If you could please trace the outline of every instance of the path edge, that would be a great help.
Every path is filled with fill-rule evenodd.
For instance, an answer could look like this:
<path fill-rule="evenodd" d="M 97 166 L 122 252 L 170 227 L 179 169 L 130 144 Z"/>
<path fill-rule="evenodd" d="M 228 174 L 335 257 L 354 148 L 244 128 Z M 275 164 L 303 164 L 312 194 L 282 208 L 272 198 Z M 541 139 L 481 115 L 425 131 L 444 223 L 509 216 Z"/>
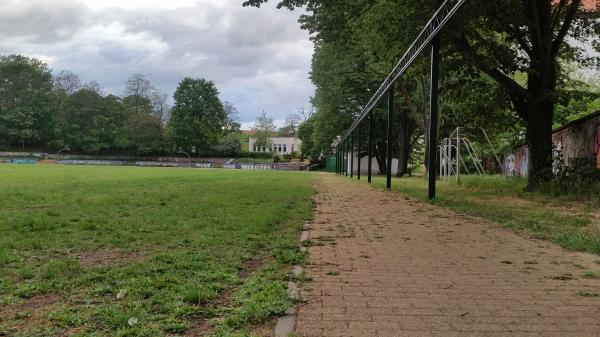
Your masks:
<path fill-rule="evenodd" d="M 287 337 L 294 332 L 297 314 L 297 307 L 292 307 L 285 312 L 283 316 L 279 317 L 275 329 L 275 337 Z M 307 251 L 307 246 L 301 244 L 309 239 L 309 232 L 311 225 L 310 221 L 305 221 L 303 227 L 300 237 L 300 249 L 303 253 Z M 296 301 L 300 300 L 299 284 L 294 281 L 289 281 L 287 286 L 288 296 Z M 300 276 L 304 271 L 303 267 L 299 265 L 293 265 L 293 272 L 295 276 Z"/>

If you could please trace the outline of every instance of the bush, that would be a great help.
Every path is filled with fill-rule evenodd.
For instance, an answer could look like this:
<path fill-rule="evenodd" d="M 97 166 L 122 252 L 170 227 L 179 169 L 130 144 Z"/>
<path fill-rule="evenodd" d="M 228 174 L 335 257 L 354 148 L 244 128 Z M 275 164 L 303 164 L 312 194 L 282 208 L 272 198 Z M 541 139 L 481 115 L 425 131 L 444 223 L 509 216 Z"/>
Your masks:
<path fill-rule="evenodd" d="M 544 191 L 557 196 L 564 196 L 589 199 L 600 201 L 600 170 L 596 169 L 596 164 L 594 158 L 581 157 L 573 159 L 569 165 L 564 165 L 563 161 L 558 161 L 552 178 L 549 183 L 542 187 Z"/>

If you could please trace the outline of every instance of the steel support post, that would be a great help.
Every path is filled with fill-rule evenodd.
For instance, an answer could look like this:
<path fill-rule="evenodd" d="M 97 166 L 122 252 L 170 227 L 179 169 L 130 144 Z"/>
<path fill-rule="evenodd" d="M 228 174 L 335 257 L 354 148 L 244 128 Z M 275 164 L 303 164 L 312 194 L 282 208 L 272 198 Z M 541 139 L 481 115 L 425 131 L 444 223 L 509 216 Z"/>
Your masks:
<path fill-rule="evenodd" d="M 361 163 L 362 159 L 361 154 L 361 126 L 360 123 L 358 127 L 357 152 L 357 161 L 358 159 L 357 168 L 357 180 L 360 180 L 361 176 Z"/>
<path fill-rule="evenodd" d="M 340 169 L 340 159 L 339 161 L 340 153 L 339 146 L 337 146 L 336 149 L 336 174 L 339 175 Z"/>
<path fill-rule="evenodd" d="M 430 98 L 429 148 L 428 159 L 428 196 L 429 200 L 434 200 L 436 192 L 436 161 L 437 157 L 436 153 L 436 149 L 438 134 L 438 99 L 439 77 L 440 51 L 440 39 L 438 35 L 432 40 L 431 53 Z"/>
<path fill-rule="evenodd" d="M 353 178 L 354 168 L 354 133 L 351 133 L 350 138 L 350 177 Z"/>
<path fill-rule="evenodd" d="M 346 148 L 344 143 L 342 146 L 342 152 L 341 156 L 342 156 L 341 160 L 342 164 L 342 168 L 341 175 L 344 175 L 345 169 L 346 171 L 345 153 Z"/>
<path fill-rule="evenodd" d="M 386 145 L 386 186 L 388 190 L 391 189 L 392 167 L 392 153 L 391 149 L 392 137 L 393 118 L 394 92 L 394 85 L 391 85 L 388 94 L 388 105 L 387 122 Z"/>
<path fill-rule="evenodd" d="M 348 142 L 346 139 L 345 146 L 345 152 L 344 150 L 345 158 L 344 162 L 345 164 L 345 176 L 348 176 L 348 160 L 349 162 L 348 154 L 349 150 L 348 146 Z"/>
<path fill-rule="evenodd" d="M 369 112 L 368 119 L 368 183 L 370 184 L 372 181 L 372 149 L 373 145 L 372 142 L 373 134 L 373 130 L 372 112 Z"/>

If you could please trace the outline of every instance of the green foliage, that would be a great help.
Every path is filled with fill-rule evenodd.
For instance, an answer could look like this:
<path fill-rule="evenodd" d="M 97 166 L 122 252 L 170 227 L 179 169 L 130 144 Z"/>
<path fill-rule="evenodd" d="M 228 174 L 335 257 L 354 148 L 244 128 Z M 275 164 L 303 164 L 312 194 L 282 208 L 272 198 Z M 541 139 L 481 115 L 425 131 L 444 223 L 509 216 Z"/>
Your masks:
<path fill-rule="evenodd" d="M 273 118 L 264 111 L 257 118 L 253 130 L 255 131 L 254 138 L 256 137 L 255 146 L 260 147 L 271 148 L 271 143 L 270 139 L 276 131 Z"/>
<path fill-rule="evenodd" d="M 36 59 L 18 55 L 0 56 L 0 107 L 0 146 L 18 146 L 22 148 L 44 144 L 51 140 L 52 121 L 52 111 L 55 104 L 55 97 L 52 91 L 52 77 L 47 65 Z"/>
<path fill-rule="evenodd" d="M 596 167 L 595 158 L 587 158 L 582 157 L 572 159 L 569 165 L 565 165 L 562 161 L 557 160 L 556 170 L 551 180 L 540 188 L 545 192 L 557 196 L 570 196 L 568 197 L 589 200 L 593 200 L 600 203 L 600 171 Z"/>
<path fill-rule="evenodd" d="M 223 170 L 166 169 L 125 167 L 79 167 L 47 165 L 26 167 L 6 164 L 0 167 L 0 247 L 0 301 L 1 305 L 17 306 L 30 297 L 60 296 L 58 304 L 38 309 L 44 311 L 35 329 L 18 332 L 24 336 L 43 336 L 42 329 L 53 329 L 49 336 L 78 331 L 81 336 L 165 336 L 184 333 L 201 316 L 215 319 L 216 330 L 222 321 L 232 322 L 221 336 L 243 334 L 250 323 L 262 321 L 287 309 L 291 305 L 284 287 L 285 274 L 290 268 L 286 263 L 301 261 L 296 238 L 303 222 L 310 216 L 313 175 L 282 172 Z M 249 259 L 272 261 L 265 268 L 256 270 L 247 278 L 240 273 Z M 0 330 L 9 336 L 16 335 L 14 319 L 0 322 Z M 32 244 L 32 238 L 42 241 L 42 245 Z M 137 322 L 129 325 L 131 317 Z"/>
<path fill-rule="evenodd" d="M 170 127 L 173 133 L 172 136 L 177 147 L 185 149 L 195 149 L 196 153 L 217 143 L 222 135 L 222 129 L 226 123 L 227 117 L 226 113 L 222 104 L 218 97 L 219 93 L 214 83 L 204 79 L 200 79 L 184 78 L 179 84 L 174 95 L 175 103 L 171 114 Z"/>

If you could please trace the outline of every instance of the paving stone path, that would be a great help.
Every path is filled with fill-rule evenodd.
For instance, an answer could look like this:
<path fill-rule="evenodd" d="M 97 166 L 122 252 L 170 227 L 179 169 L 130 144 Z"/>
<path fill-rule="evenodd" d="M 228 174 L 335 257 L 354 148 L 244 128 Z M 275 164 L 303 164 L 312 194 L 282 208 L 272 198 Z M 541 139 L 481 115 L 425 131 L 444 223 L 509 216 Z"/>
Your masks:
<path fill-rule="evenodd" d="M 424 203 L 405 199 L 401 194 L 382 190 L 336 176 L 323 175 L 316 198 L 317 210 L 310 234 L 310 262 L 306 269 L 310 281 L 305 283 L 301 294 L 306 303 L 299 307 L 296 328 L 297 336 L 392 337 L 417 336 L 429 337 L 480 336 L 600 337 L 600 279 L 583 277 L 590 272 L 600 272 L 599 256 L 589 254 L 568 252 L 550 243 L 522 237 L 497 225 Z"/>

